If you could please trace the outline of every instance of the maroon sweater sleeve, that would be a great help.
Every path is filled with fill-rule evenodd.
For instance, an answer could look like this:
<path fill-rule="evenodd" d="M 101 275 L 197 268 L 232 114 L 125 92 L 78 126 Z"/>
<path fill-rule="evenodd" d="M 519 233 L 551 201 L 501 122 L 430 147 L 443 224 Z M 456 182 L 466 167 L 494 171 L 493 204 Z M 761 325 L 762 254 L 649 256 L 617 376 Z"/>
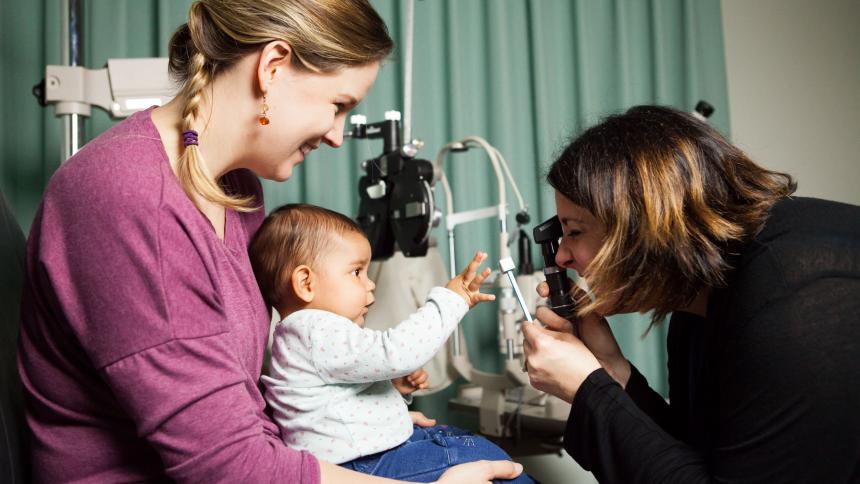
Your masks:
<path fill-rule="evenodd" d="M 49 185 L 30 237 L 19 365 L 28 400 L 28 420 L 34 436 L 34 477 L 46 481 L 71 479 L 110 481 L 170 479 L 181 482 L 319 482 L 319 466 L 314 456 L 285 447 L 266 412 L 258 384 L 269 319 L 247 260 L 247 242 L 263 215 L 228 213 L 226 241 L 217 240 L 211 227 L 183 194 L 171 172 L 149 118 L 141 115 L 108 132 L 61 169 Z M 259 194 L 259 181 L 245 177 L 249 184 Z"/>

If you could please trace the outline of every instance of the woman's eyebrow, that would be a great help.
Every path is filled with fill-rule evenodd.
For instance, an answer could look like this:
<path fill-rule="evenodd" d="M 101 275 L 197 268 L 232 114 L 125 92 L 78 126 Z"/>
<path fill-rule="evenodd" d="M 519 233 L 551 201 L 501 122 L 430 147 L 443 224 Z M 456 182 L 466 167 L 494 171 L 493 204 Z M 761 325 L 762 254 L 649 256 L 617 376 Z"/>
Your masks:
<path fill-rule="evenodd" d="M 575 217 L 564 217 L 559 219 L 564 226 L 570 222 L 576 222 L 581 224 L 585 224 L 583 220 Z"/>

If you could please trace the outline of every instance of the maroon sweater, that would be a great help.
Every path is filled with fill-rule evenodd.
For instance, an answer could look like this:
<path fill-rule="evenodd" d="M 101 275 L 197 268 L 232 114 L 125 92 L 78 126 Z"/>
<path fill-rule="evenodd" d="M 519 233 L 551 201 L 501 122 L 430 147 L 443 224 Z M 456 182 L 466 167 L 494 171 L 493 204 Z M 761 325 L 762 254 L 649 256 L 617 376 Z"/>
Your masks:
<path fill-rule="evenodd" d="M 270 318 L 254 278 L 246 251 L 251 237 L 263 220 L 263 209 L 245 215 L 228 210 L 224 241 L 219 240 L 207 219 L 196 209 L 175 178 L 149 111 L 136 114 L 92 141 L 58 170 L 49 183 L 31 230 L 27 248 L 27 278 L 24 290 L 18 360 L 27 400 L 27 421 L 32 433 L 33 476 L 37 482 L 84 481 L 173 480 L 191 482 L 319 482 L 319 465 L 313 456 L 284 447 L 274 424 L 264 413 L 265 403 L 258 386 Z M 224 178 L 233 191 L 262 198 L 261 184 L 250 172 L 238 169 Z"/>

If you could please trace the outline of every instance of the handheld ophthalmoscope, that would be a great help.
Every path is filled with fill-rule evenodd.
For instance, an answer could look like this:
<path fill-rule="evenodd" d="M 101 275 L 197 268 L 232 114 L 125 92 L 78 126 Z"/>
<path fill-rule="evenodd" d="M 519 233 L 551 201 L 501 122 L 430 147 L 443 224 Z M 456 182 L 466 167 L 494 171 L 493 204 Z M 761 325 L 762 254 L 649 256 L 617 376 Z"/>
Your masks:
<path fill-rule="evenodd" d="M 534 242 L 540 244 L 544 263 L 544 273 L 549 289 L 548 301 L 550 309 L 566 319 L 570 319 L 575 313 L 576 307 L 570 294 L 571 288 L 565 269 L 558 266 L 555 259 L 559 246 L 559 241 L 563 234 L 562 226 L 557 216 L 552 216 L 551 218 L 536 226 L 533 231 Z"/>

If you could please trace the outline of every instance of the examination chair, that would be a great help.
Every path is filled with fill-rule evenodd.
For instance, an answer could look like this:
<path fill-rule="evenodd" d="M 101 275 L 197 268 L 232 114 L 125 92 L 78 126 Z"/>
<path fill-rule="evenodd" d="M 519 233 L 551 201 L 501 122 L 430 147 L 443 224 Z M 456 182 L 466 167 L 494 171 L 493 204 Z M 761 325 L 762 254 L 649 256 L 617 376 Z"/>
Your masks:
<path fill-rule="evenodd" d="M 25 238 L 2 192 L 0 192 L 0 483 L 22 484 L 29 468 L 25 465 L 24 440 L 25 425 L 23 415 L 23 408 L 21 384 L 16 364 L 16 353 L 19 324 L 19 308 L 24 276 L 24 264 Z"/>

